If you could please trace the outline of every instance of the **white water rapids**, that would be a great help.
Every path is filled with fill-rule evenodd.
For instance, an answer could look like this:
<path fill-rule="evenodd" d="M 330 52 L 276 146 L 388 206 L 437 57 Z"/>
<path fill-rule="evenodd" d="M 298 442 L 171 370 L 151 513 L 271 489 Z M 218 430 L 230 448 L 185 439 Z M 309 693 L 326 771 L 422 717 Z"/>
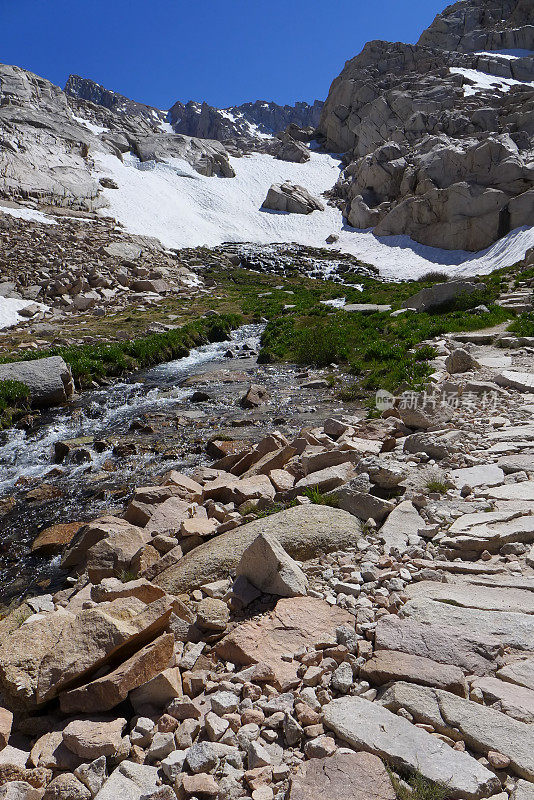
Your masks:
<path fill-rule="evenodd" d="M 262 326 L 246 325 L 233 332 L 228 340 L 205 345 L 192 350 L 187 357 L 162 364 L 141 374 L 143 381 L 119 382 L 107 387 L 84 394 L 79 404 L 78 413 L 73 413 L 73 409 L 59 409 L 45 414 L 45 421 L 36 431 L 29 434 L 23 430 L 14 428 L 0 434 L 0 497 L 10 491 L 21 476 L 39 478 L 51 469 L 55 442 L 89 435 L 97 439 L 114 431 L 143 413 L 171 406 L 191 395 L 193 390 L 185 389 L 177 385 L 187 378 L 199 365 L 223 359 L 225 352 L 234 344 L 249 341 L 253 347 L 257 347 Z M 87 464 L 74 464 L 64 463 L 62 467 L 65 477 L 73 477 L 87 469 Z M 110 449 L 93 456 L 93 466 L 97 467 L 109 457 Z"/>

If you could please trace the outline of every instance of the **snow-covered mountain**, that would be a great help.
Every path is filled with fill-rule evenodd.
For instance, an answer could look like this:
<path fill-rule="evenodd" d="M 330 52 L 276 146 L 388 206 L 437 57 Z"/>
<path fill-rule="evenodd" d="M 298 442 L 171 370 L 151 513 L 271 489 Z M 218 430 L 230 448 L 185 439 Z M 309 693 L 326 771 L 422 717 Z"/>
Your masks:
<path fill-rule="evenodd" d="M 391 277 L 420 274 L 437 264 L 458 272 L 482 272 L 519 260 L 534 243 L 534 5 L 524 0 L 463 0 L 442 12 L 416 45 L 370 41 L 334 81 L 324 104 L 285 106 L 258 102 L 223 110 L 196 103 L 177 103 L 167 112 L 132 101 L 85 79 L 71 75 L 65 91 L 18 67 L 0 65 L 0 196 L 16 202 L 62 206 L 115 217 L 130 233 L 154 235 L 171 247 L 219 244 L 223 242 L 293 242 L 341 249 L 378 266 Z M 310 207 L 301 206 L 307 191 L 311 196 Z"/>

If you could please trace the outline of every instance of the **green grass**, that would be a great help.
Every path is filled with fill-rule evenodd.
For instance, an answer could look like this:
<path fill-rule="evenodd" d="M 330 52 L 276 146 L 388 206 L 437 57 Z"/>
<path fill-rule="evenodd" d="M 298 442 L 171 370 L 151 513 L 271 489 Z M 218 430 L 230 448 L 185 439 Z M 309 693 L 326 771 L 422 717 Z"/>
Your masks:
<path fill-rule="evenodd" d="M 390 313 L 359 314 L 341 311 L 318 318 L 313 314 L 282 316 L 269 322 L 262 336 L 260 358 L 262 364 L 285 360 L 322 367 L 335 363 L 346 366 L 351 373 L 359 377 L 358 384 L 363 389 L 383 389 L 394 391 L 404 384 L 412 388 L 421 388 L 433 370 L 429 362 L 436 354 L 430 345 L 420 346 L 423 341 L 451 332 L 470 331 L 490 327 L 509 320 L 512 315 L 507 310 L 492 304 L 488 313 L 474 314 L 462 309 L 436 314 L 409 312 L 398 317 L 391 317 Z"/>
<path fill-rule="evenodd" d="M 335 508 L 339 508 L 339 499 L 334 495 L 328 495 L 320 492 L 317 486 L 304 490 L 303 495 L 307 497 L 311 500 L 312 504 L 323 505 Z"/>
<path fill-rule="evenodd" d="M 509 326 L 508 330 L 520 337 L 529 337 L 534 336 L 534 312 L 527 312 L 529 313 L 524 313 L 517 317 Z"/>
<path fill-rule="evenodd" d="M 19 418 L 30 411 L 30 390 L 24 383 L 12 380 L 2 380 L 0 383 L 0 429 L 10 426 Z"/>
<path fill-rule="evenodd" d="M 408 777 L 406 781 L 410 788 L 405 787 L 397 776 L 389 769 L 388 770 L 396 795 L 397 800 L 447 800 L 450 796 L 450 790 L 446 786 L 431 782 L 424 777 L 418 772 Z"/>
<path fill-rule="evenodd" d="M 31 351 L 0 359 L 1 363 L 18 360 L 33 360 L 54 355 L 60 355 L 70 367 L 77 386 L 82 389 L 90 385 L 93 380 L 106 377 L 116 377 L 140 368 L 146 368 L 167 361 L 187 356 L 191 348 L 211 342 L 221 341 L 227 338 L 231 330 L 239 326 L 243 319 L 237 314 L 223 314 L 215 316 L 204 317 L 167 332 L 151 334 L 134 340 L 92 345 L 76 345 L 53 348 L 41 351 Z"/>
<path fill-rule="evenodd" d="M 429 492 L 443 494 L 447 492 L 449 487 L 446 482 L 439 479 L 431 479 L 426 482 L 426 488 Z"/>

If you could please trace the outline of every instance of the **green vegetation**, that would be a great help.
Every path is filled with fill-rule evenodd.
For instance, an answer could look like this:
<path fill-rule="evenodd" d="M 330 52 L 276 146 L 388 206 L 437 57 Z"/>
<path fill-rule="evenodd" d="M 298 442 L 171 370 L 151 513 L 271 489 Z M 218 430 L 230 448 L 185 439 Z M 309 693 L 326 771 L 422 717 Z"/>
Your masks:
<path fill-rule="evenodd" d="M 396 794 L 397 800 L 447 800 L 450 796 L 450 790 L 446 786 L 431 782 L 424 777 L 418 772 L 408 777 L 406 781 L 407 786 L 390 770 L 388 769 L 389 774 Z"/>
<path fill-rule="evenodd" d="M 53 355 L 60 355 L 70 367 L 77 386 L 82 389 L 88 386 L 93 380 L 105 377 L 114 377 L 139 369 L 186 356 L 193 347 L 208 343 L 226 339 L 231 331 L 242 323 L 242 318 L 235 313 L 205 317 L 164 333 L 156 333 L 130 341 L 86 345 L 58 347 L 40 351 L 31 351 L 1 358 L 2 363 L 18 360 L 33 360 Z"/>
<path fill-rule="evenodd" d="M 534 336 L 534 312 L 530 312 L 522 314 L 511 323 L 508 330 L 520 337 L 530 337 Z"/>
<path fill-rule="evenodd" d="M 434 493 L 445 494 L 449 488 L 446 482 L 437 478 L 432 478 L 434 479 L 429 479 L 426 483 L 426 487 L 429 492 Z"/>
<path fill-rule="evenodd" d="M 333 494 L 329 495 L 320 492 L 317 486 L 304 490 L 303 494 L 311 500 L 312 504 L 323 505 L 335 508 L 339 508 L 339 499 Z"/>
<path fill-rule="evenodd" d="M 2 380 L 0 383 L 0 430 L 11 425 L 18 419 L 30 411 L 30 390 L 24 383 L 12 380 Z"/>
<path fill-rule="evenodd" d="M 420 388 L 433 370 L 429 362 L 436 354 L 430 345 L 419 346 L 423 341 L 451 332 L 470 331 L 493 326 L 510 319 L 510 312 L 496 305 L 490 305 L 488 313 L 474 314 L 461 310 L 433 314 L 409 312 L 394 318 L 389 312 L 365 314 L 340 311 L 317 318 L 317 314 L 283 316 L 269 322 L 263 334 L 260 361 L 267 363 L 284 360 L 324 367 L 332 363 L 343 365 L 354 375 L 359 376 L 360 389 L 383 389 L 394 391 L 404 384 L 409 387 Z M 340 399 L 354 399 L 357 391 L 349 384 L 340 390 Z"/>

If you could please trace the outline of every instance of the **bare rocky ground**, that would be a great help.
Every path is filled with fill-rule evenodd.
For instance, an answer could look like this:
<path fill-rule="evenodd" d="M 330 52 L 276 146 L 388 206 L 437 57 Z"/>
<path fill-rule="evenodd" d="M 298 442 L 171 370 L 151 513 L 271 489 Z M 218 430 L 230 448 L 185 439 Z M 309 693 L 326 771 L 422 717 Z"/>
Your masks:
<path fill-rule="evenodd" d="M 48 531 L 49 540 L 64 545 L 61 566 L 71 574 L 67 589 L 29 599 L 2 620 L 0 774 L 4 798 L 169 798 L 202 797 L 305 800 L 312 797 L 390 798 L 419 795 L 403 780 L 416 773 L 442 788 L 442 797 L 528 800 L 534 794 L 534 629 L 533 625 L 534 453 L 532 351 L 527 343 L 494 343 L 500 332 L 449 336 L 437 343 L 436 394 L 403 395 L 376 420 L 343 410 L 290 436 L 273 429 L 266 437 L 224 437 L 210 445 L 212 465 L 167 472 L 149 485 L 139 485 L 123 512 L 117 508 L 80 528 Z M 260 385 L 244 384 L 242 405 L 261 409 L 269 401 Z"/>

